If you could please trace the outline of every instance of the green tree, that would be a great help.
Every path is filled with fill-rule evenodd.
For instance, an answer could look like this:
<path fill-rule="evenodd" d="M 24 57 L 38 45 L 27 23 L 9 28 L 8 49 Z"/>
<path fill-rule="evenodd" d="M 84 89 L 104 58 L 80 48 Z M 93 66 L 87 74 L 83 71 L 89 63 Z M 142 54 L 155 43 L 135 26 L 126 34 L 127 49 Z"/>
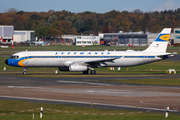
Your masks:
<path fill-rule="evenodd" d="M 141 27 L 145 34 L 147 27 L 147 25 L 150 19 L 149 14 L 147 13 L 145 13 L 142 21 Z"/>
<path fill-rule="evenodd" d="M 52 36 L 50 34 L 50 27 L 48 26 L 42 26 L 38 27 L 35 31 L 35 36 L 39 38 L 43 38 L 43 39 L 47 37 L 48 37 Z"/>
<path fill-rule="evenodd" d="M 59 18 L 55 16 L 57 15 L 52 15 L 54 16 L 50 16 L 47 21 L 47 25 L 50 25 L 58 19 Z"/>
<path fill-rule="evenodd" d="M 107 17 L 111 19 L 115 19 L 120 13 L 120 12 L 113 10 L 107 13 Z"/>
<path fill-rule="evenodd" d="M 78 15 L 74 15 L 68 19 L 70 20 L 68 21 L 71 21 L 74 28 L 75 27 L 77 31 L 78 32 L 82 32 L 84 27 L 84 23 L 80 16 Z"/>
<path fill-rule="evenodd" d="M 21 15 L 25 13 L 24 11 L 19 11 L 17 12 L 16 13 L 16 14 L 20 14 Z"/>
<path fill-rule="evenodd" d="M 66 17 L 62 14 L 60 15 L 59 15 L 58 19 L 59 21 L 64 20 L 65 20 Z"/>
<path fill-rule="evenodd" d="M 42 17 L 36 14 L 32 14 L 29 18 L 30 22 L 32 20 L 41 20 L 42 18 Z"/>
<path fill-rule="evenodd" d="M 19 15 L 17 15 L 13 18 L 12 23 L 14 25 L 14 29 L 17 30 L 24 29 L 23 22 L 24 24 L 23 17 L 22 16 L 18 14 Z"/>
<path fill-rule="evenodd" d="M 71 22 L 69 21 L 64 20 L 62 21 L 55 21 L 55 22 L 51 24 L 51 28 L 55 29 L 60 31 L 61 34 L 59 35 L 68 34 L 77 34 L 77 32 L 75 28 L 73 27 Z"/>
<path fill-rule="evenodd" d="M 90 32 L 88 31 L 93 31 L 94 29 L 94 22 L 92 18 L 85 20 L 84 29 L 84 30 Z"/>

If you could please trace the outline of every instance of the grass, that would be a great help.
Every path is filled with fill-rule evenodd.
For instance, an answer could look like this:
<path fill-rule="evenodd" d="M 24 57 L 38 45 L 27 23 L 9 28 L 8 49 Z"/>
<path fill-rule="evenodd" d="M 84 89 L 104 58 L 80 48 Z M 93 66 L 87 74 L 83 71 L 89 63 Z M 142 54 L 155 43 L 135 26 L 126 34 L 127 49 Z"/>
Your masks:
<path fill-rule="evenodd" d="M 50 74 L 38 75 L 40 74 L 36 75 L 32 74 L 22 75 L 22 72 L 18 72 L 20 73 L 16 73 L 16 76 L 15 74 L 13 75 L 9 75 L 10 73 L 8 75 L 9 76 L 23 77 L 38 78 L 92 78 L 93 81 L 93 78 L 102 77 L 102 78 L 105 77 L 137 77 L 141 76 L 141 77 L 145 76 L 145 77 L 160 76 L 166 76 L 164 75 L 102 75 L 104 74 L 100 75 L 71 75 L 73 74 L 69 75 L 70 74 L 63 75 L 65 74 L 61 75 L 63 74 L 59 75 L 54 75 Z M 7 76 L 7 75 L 3 75 L 6 76 Z M 99 80 L 98 82 L 100 82 Z"/>
<path fill-rule="evenodd" d="M 1 48 L 0 49 L 2 51 L 26 51 L 24 50 L 33 51 L 40 50 L 44 51 L 49 50 L 53 51 L 53 50 L 57 51 L 58 49 L 58 51 L 71 50 L 78 50 L 76 51 L 81 50 L 106 50 L 104 49 L 109 50 L 126 50 L 129 48 L 125 46 L 126 47 L 112 46 L 88 46 L 84 47 L 78 46 L 71 45 L 73 46 L 58 45 L 60 46 L 51 45 L 53 46 L 15 46 L 15 49 L 13 49 L 10 47 L 5 49 Z M 136 50 L 147 48 L 145 47 L 137 47 L 137 48 L 132 48 L 132 49 Z M 140 49 L 136 49 L 138 48 L 139 48 Z"/>
<path fill-rule="evenodd" d="M 100 81 L 103 82 L 115 82 L 126 83 L 124 84 L 128 83 L 135 84 L 147 85 L 151 85 L 166 86 L 180 86 L 180 77 L 178 78 L 162 78 L 148 79 L 131 80 L 110 80 Z"/>
<path fill-rule="evenodd" d="M 57 45 L 53 45 L 51 46 L 15 46 L 15 47 L 13 50 L 11 47 L 4 49 L 6 48 L 0 48 L 0 51 L 8 51 L 9 54 L 11 52 L 9 51 L 16 53 L 14 52 L 21 51 L 27 51 L 25 50 L 32 51 L 59 51 L 70 50 L 68 51 L 72 50 L 76 51 L 77 49 L 77 51 L 82 50 L 93 50 L 91 51 L 96 50 L 122 50 L 124 51 L 128 49 L 128 46 L 88 46 L 84 47 L 72 45 L 73 46 Z M 180 47 L 178 47 L 168 46 L 167 51 L 168 52 L 178 52 L 176 53 L 180 54 Z M 130 47 L 131 50 L 143 50 L 147 48 L 147 46 L 138 46 L 134 48 Z"/>
<path fill-rule="evenodd" d="M 40 119 L 39 117 L 40 109 L 36 109 L 42 107 L 43 107 L 43 119 L 50 120 L 48 119 L 60 120 L 58 119 L 73 120 L 95 119 L 102 120 L 107 120 L 111 119 L 116 120 L 122 119 L 123 120 L 149 120 L 161 120 L 165 119 L 165 118 L 164 114 L 160 113 L 149 113 L 145 112 L 139 113 L 136 111 L 129 111 L 109 110 L 92 108 L 88 108 L 75 106 L 63 105 L 48 104 L 42 103 L 36 103 L 21 101 L 13 100 L 0 100 L 0 119 L 2 120 L 6 120 L 11 119 L 16 120 L 23 119 L 21 120 L 28 119 L 32 119 L 32 115 L 34 112 L 35 119 Z M 169 120 L 180 119 L 180 116 L 176 115 L 170 113 L 170 114 L 168 118 Z M 1 115 L 2 113 L 6 113 L 5 115 Z M 107 115 L 102 115 L 102 114 L 106 114 Z M 121 115 L 118 114 L 121 113 Z"/>

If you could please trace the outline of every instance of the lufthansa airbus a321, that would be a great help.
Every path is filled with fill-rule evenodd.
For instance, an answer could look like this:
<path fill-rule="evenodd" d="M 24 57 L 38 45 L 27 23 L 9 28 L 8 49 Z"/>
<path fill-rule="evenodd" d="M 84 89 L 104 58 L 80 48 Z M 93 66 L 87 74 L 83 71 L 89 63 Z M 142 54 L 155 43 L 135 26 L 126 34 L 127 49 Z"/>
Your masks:
<path fill-rule="evenodd" d="M 90 74 L 96 74 L 96 72 L 93 68 L 104 67 L 124 67 L 135 66 L 149 63 L 165 59 L 170 57 L 174 57 L 172 53 L 166 53 L 167 46 L 169 39 L 171 28 L 164 28 L 161 32 L 153 42 L 146 50 L 140 51 L 134 51 L 130 50 L 124 51 L 27 51 L 19 52 L 14 54 L 9 58 L 5 61 L 6 64 L 11 66 L 20 67 L 24 67 L 23 75 L 28 73 L 26 71 L 27 67 L 58 67 L 60 71 L 73 71 L 78 72 L 82 71 L 84 75 L 85 74 L 88 74 L 90 69 Z"/>

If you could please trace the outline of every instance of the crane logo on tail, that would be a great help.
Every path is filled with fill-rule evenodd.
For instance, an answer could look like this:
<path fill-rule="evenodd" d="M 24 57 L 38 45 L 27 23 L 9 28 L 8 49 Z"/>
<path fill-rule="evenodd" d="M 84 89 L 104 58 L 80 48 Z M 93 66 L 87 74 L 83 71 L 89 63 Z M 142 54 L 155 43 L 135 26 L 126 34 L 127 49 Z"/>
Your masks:
<path fill-rule="evenodd" d="M 169 36 L 169 34 L 167 35 L 163 35 L 159 37 L 161 41 L 162 40 L 169 41 L 170 34 Z"/>
<path fill-rule="evenodd" d="M 169 40 L 170 34 L 160 34 L 156 39 L 155 41 L 157 42 L 161 41 L 162 42 L 166 42 L 164 41 L 168 42 Z"/>

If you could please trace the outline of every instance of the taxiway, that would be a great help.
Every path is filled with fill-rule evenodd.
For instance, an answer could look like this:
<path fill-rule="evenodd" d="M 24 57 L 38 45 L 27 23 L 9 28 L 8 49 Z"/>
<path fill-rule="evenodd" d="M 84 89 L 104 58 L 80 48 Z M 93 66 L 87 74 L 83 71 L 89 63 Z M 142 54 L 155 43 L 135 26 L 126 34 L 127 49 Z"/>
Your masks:
<path fill-rule="evenodd" d="M 0 76 L 0 99 L 19 100 L 24 100 L 32 102 L 37 102 L 57 104 L 76 105 L 86 107 L 92 107 L 106 109 L 128 110 L 149 111 L 154 111 L 163 112 L 165 111 L 165 107 L 169 106 L 171 111 L 179 114 L 180 108 L 180 87 L 170 86 L 151 86 L 139 85 L 127 84 L 111 82 L 100 82 L 103 80 L 121 80 L 140 79 L 169 78 L 173 78 L 175 79 L 180 76 L 165 75 L 167 76 L 155 76 L 121 77 L 110 77 L 76 78 L 38 78 L 22 77 L 18 77 Z M 90 105 L 93 104 L 93 106 Z"/>

